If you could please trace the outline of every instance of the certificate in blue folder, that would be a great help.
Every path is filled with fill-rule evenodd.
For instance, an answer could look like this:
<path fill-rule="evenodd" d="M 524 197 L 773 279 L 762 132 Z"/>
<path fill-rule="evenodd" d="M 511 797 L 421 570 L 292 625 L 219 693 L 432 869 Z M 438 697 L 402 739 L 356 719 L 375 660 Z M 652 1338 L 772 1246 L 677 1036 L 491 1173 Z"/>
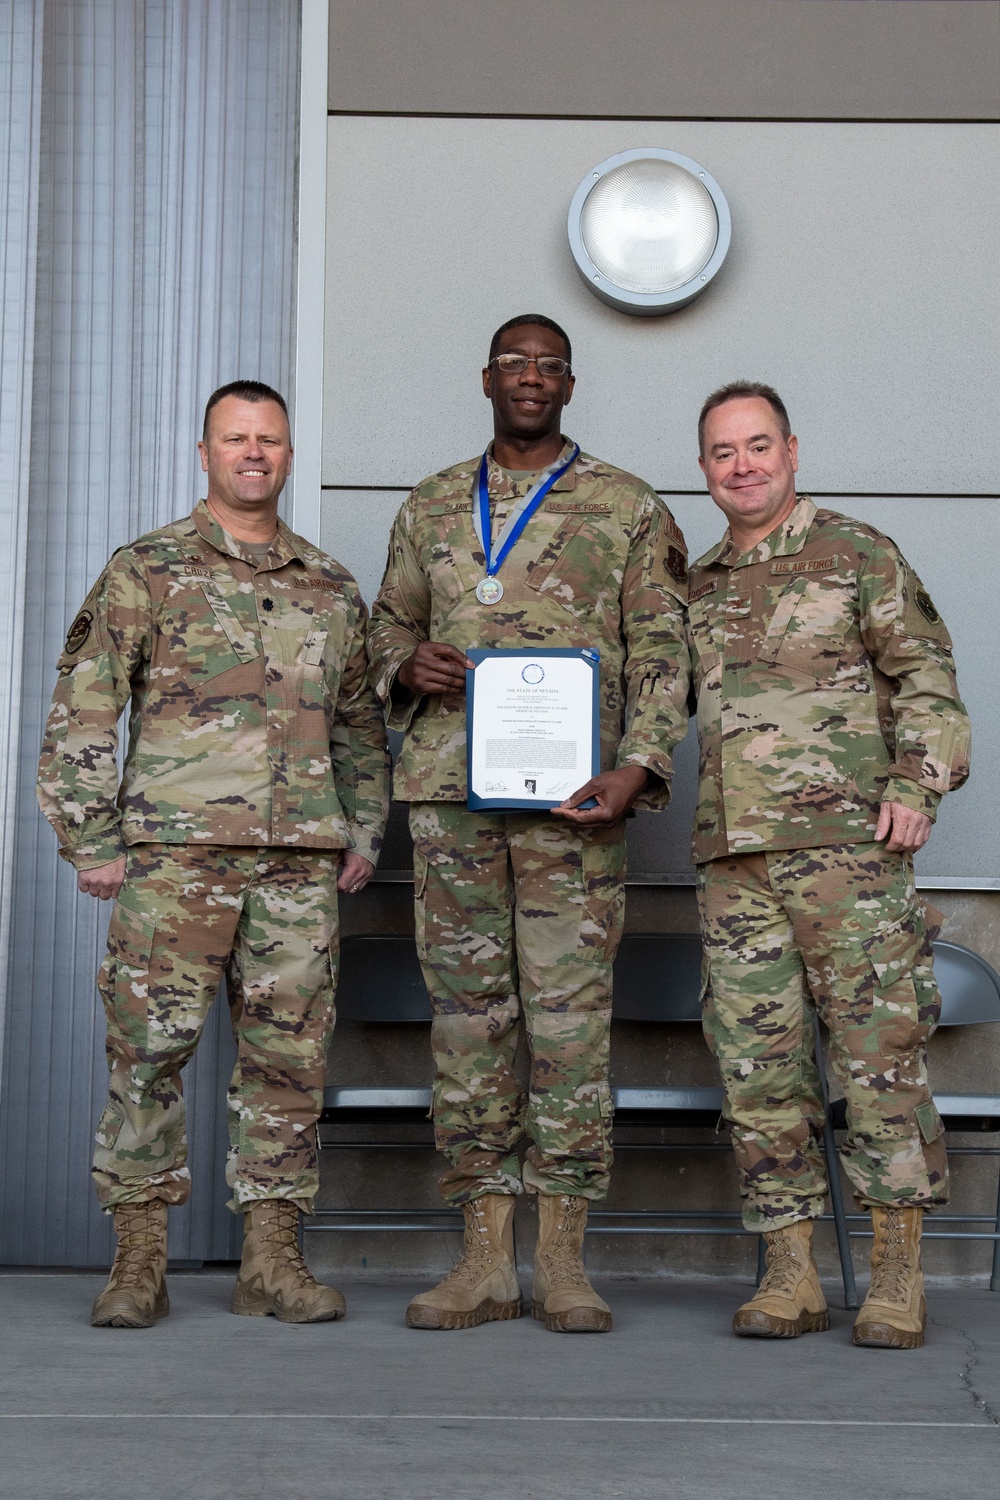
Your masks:
<path fill-rule="evenodd" d="M 498 650 L 470 649 L 466 654 L 477 666 L 466 674 L 468 802 L 469 810 L 544 810 L 554 808 L 599 772 L 599 652 L 590 649 Z"/>

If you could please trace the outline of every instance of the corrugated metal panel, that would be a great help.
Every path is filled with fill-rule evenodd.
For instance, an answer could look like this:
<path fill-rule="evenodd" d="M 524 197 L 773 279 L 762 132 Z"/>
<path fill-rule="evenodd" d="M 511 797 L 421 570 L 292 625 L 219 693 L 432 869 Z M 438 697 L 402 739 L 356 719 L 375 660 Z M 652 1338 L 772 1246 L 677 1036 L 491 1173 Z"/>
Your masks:
<path fill-rule="evenodd" d="M 14 829 L 14 870 L 3 1087 L 0 1258 L 9 1263 L 96 1264 L 110 1255 L 110 1225 L 96 1210 L 88 1173 L 92 1129 L 104 1095 L 103 1029 L 93 984 L 108 914 L 77 894 L 72 870 L 56 859 L 54 841 L 34 809 L 34 769 L 56 658 L 68 621 L 114 547 L 189 510 L 202 487 L 194 447 L 202 404 L 213 387 L 240 374 L 288 387 L 291 369 L 298 5 L 287 0 L 48 0 L 35 99 L 41 117 L 36 307 L 33 322 L 34 381 L 26 536 L 23 672 Z M 187 1077 L 196 1190 L 189 1208 L 171 1217 L 171 1254 L 182 1259 L 224 1258 L 234 1251 L 236 1222 L 223 1207 L 224 1082 L 233 1061 L 227 1014 L 218 1005 Z"/>
<path fill-rule="evenodd" d="M 41 112 L 42 0 L 19 0 L 0 11 L 0 207 L 6 232 L 0 236 L 0 482 L 0 524 L 6 544 L 0 553 L 0 831 L 3 840 L 0 864 L 0 953 L 8 952 L 13 878 L 13 815 L 16 802 L 16 753 L 23 650 L 22 634 L 27 534 L 26 521 L 28 492 Z M 0 1009 L 0 1053 L 2 1049 L 4 1015 Z"/>

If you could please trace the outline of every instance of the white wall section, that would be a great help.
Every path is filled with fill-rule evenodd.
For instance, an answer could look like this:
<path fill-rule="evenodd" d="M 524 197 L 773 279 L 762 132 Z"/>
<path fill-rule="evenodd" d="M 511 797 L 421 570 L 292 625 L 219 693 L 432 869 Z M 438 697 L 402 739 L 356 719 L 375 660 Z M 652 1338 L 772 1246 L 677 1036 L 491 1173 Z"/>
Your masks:
<path fill-rule="evenodd" d="M 703 396 L 726 378 L 763 378 L 785 392 L 799 432 L 808 434 L 810 483 L 825 491 L 860 493 L 996 493 L 995 470 L 987 447 L 975 439 L 993 428 L 1000 353 L 994 255 L 1000 176 L 996 128 L 981 126 L 478 120 L 333 117 L 330 121 L 325 484 L 404 486 L 474 451 L 489 413 L 477 381 L 490 334 L 505 318 L 525 310 L 547 311 L 571 332 L 578 382 L 568 419 L 589 448 L 671 491 L 701 488 L 693 426 Z M 575 269 L 565 235 L 568 204 L 584 172 L 613 152 L 647 144 L 691 154 L 716 176 L 731 205 L 734 238 L 726 264 L 701 298 L 680 312 L 648 320 L 616 312 L 590 295 Z M 363 348 L 363 364 L 346 354 Z"/>
<path fill-rule="evenodd" d="M 696 418 L 705 394 L 732 378 L 765 379 L 785 395 L 800 442 L 800 486 L 831 507 L 873 522 L 895 538 L 922 575 L 954 635 L 960 678 L 977 729 L 972 778 L 966 788 L 943 803 L 939 828 L 916 864 L 921 877 L 998 883 L 995 841 L 982 833 L 1000 825 L 1000 718 L 991 685 L 1000 609 L 989 569 L 1000 542 L 1000 510 L 992 441 L 1000 348 L 994 253 L 1000 162 L 993 125 L 539 120 L 331 116 L 329 166 L 323 543 L 356 573 L 369 600 L 384 568 L 388 527 L 408 485 L 481 449 L 492 429 L 478 378 L 492 330 L 513 313 L 539 310 L 563 322 L 572 337 L 577 384 L 566 428 L 588 450 L 638 473 L 666 495 L 696 556 L 722 534 L 697 465 Z M 592 298 L 577 274 L 566 239 L 567 204 L 585 171 L 615 151 L 643 145 L 665 146 L 699 159 L 719 180 L 732 208 L 734 240 L 725 266 L 701 298 L 680 312 L 657 318 L 632 318 Z M 665 816 L 641 815 L 629 826 L 631 872 L 673 879 L 685 873 L 696 767 L 692 741 L 678 754 L 675 804 Z"/>

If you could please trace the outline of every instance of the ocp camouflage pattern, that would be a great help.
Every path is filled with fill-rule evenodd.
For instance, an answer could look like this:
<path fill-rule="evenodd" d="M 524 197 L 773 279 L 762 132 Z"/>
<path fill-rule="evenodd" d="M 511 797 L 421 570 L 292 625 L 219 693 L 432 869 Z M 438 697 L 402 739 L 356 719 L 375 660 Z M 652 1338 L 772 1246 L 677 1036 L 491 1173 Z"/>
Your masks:
<path fill-rule="evenodd" d="M 672 747 L 686 735 L 688 674 L 682 610 L 686 594 L 686 544 L 663 501 L 640 479 L 582 453 L 551 490 L 499 571 L 504 597 L 490 607 L 479 603 L 474 590 L 485 573 L 485 560 L 474 530 L 472 507 L 479 457 L 447 469 L 419 484 L 403 505 L 392 529 L 386 575 L 372 610 L 369 635 L 373 680 L 380 699 L 388 706 L 388 726 L 405 734 L 393 777 L 398 800 L 466 800 L 466 728 L 464 694 L 414 699 L 393 689 L 398 668 L 420 642 L 430 639 L 467 649 L 594 648 L 600 652 L 600 769 L 631 764 L 644 766 L 657 776 L 635 806 L 656 809 L 668 802 Z M 498 535 L 514 502 L 526 494 L 532 479 L 513 479 L 494 462 L 489 448 L 488 479 L 494 535 Z M 559 461 L 569 458 L 568 442 Z"/>
<path fill-rule="evenodd" d="M 97 980 L 106 1011 L 110 1098 L 99 1122 L 93 1172 L 99 1200 L 107 1211 L 122 1202 L 161 1199 L 174 1205 L 187 1201 L 191 1187 L 180 1071 L 192 1056 L 224 976 L 238 1053 L 228 1093 L 230 1146 L 226 1169 L 234 1212 L 259 1199 L 287 1198 L 309 1212 L 318 1187 L 316 1124 L 322 1109 L 326 1054 L 333 1028 L 337 953 L 337 854 L 332 851 L 141 843 L 129 849 L 126 880 L 113 909 L 107 954 Z"/>
<path fill-rule="evenodd" d="M 948 1201 L 948 1174 L 942 1123 L 932 1098 L 926 1067 L 926 1044 L 940 1015 L 940 997 L 933 974 L 931 940 L 915 889 L 910 858 L 870 842 L 743 855 L 703 863 L 699 868 L 699 902 L 704 950 L 704 1030 L 722 1071 L 747 1229 L 772 1230 L 825 1211 L 826 1177 L 820 1145 L 824 1114 L 812 1032 L 813 1005 L 829 1029 L 829 1060 L 847 1102 L 847 1135 L 840 1154 L 859 1203 L 932 1207 Z"/>
<path fill-rule="evenodd" d="M 199 503 L 192 516 L 150 533 L 115 553 L 70 628 L 43 745 L 38 784 L 39 804 L 58 834 L 62 855 L 80 869 L 99 867 L 139 842 L 351 848 L 375 861 L 388 809 L 388 773 L 382 712 L 367 681 L 364 639 L 366 611 L 353 578 L 340 565 L 279 523 L 277 538 L 261 566 Z M 120 788 L 116 758 L 118 718 L 129 705 L 129 742 Z"/>
<path fill-rule="evenodd" d="M 531 1141 L 523 1167 L 523 1182 L 532 1192 L 604 1197 L 611 1167 L 611 1099 L 608 1079 L 612 965 L 623 928 L 625 849 L 622 825 L 583 830 L 538 813 L 481 813 L 447 801 L 411 804 L 418 951 L 434 1014 L 432 1042 L 436 1066 L 433 1112 L 437 1145 L 449 1161 L 440 1186 L 445 1199 L 456 1204 L 489 1192 L 519 1193 L 523 1183 L 516 1147 L 525 1134 Z M 531 1050 L 531 1076 L 526 1093 L 514 1068 L 518 1021 L 522 1014 Z"/>
<path fill-rule="evenodd" d="M 697 694 L 701 753 L 699 799 L 692 843 L 696 862 L 757 849 L 799 848 L 873 839 L 882 800 L 894 801 L 934 817 L 941 794 L 962 785 L 969 771 L 970 725 L 957 688 L 950 637 L 928 594 L 893 542 L 870 526 L 818 507 L 803 495 L 786 521 L 748 553 L 738 554 L 729 534 L 691 567 L 687 627 Z"/>

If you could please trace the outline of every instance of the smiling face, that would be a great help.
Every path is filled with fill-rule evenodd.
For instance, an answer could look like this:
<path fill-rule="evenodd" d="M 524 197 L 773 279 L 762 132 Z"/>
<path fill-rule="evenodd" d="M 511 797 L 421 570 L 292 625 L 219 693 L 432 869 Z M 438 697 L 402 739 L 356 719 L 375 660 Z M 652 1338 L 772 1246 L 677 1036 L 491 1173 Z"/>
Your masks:
<path fill-rule="evenodd" d="M 278 499 L 291 467 L 292 451 L 287 417 L 279 405 L 272 401 L 250 402 L 235 396 L 227 396 L 218 402 L 209 413 L 206 437 L 198 445 L 203 470 L 208 476 L 208 499 L 223 512 L 257 516 L 275 512 Z"/>
<path fill-rule="evenodd" d="M 747 550 L 765 537 L 790 514 L 796 503 L 795 479 L 798 447 L 796 436 L 784 436 L 779 418 L 767 400 L 757 397 L 731 399 L 707 413 L 704 431 L 704 450 L 699 459 L 712 498 L 727 517 L 734 540 L 741 550 Z"/>
<path fill-rule="evenodd" d="M 559 438 L 562 409 L 570 402 L 575 378 L 568 372 L 558 376 L 542 376 L 533 362 L 519 373 L 505 373 L 494 363 L 483 370 L 483 391 L 493 405 L 495 438 L 528 450 Z M 514 353 L 536 359 L 547 355 L 565 359 L 568 351 L 558 334 L 541 326 L 530 324 L 510 328 L 501 337 L 497 354 Z"/>

